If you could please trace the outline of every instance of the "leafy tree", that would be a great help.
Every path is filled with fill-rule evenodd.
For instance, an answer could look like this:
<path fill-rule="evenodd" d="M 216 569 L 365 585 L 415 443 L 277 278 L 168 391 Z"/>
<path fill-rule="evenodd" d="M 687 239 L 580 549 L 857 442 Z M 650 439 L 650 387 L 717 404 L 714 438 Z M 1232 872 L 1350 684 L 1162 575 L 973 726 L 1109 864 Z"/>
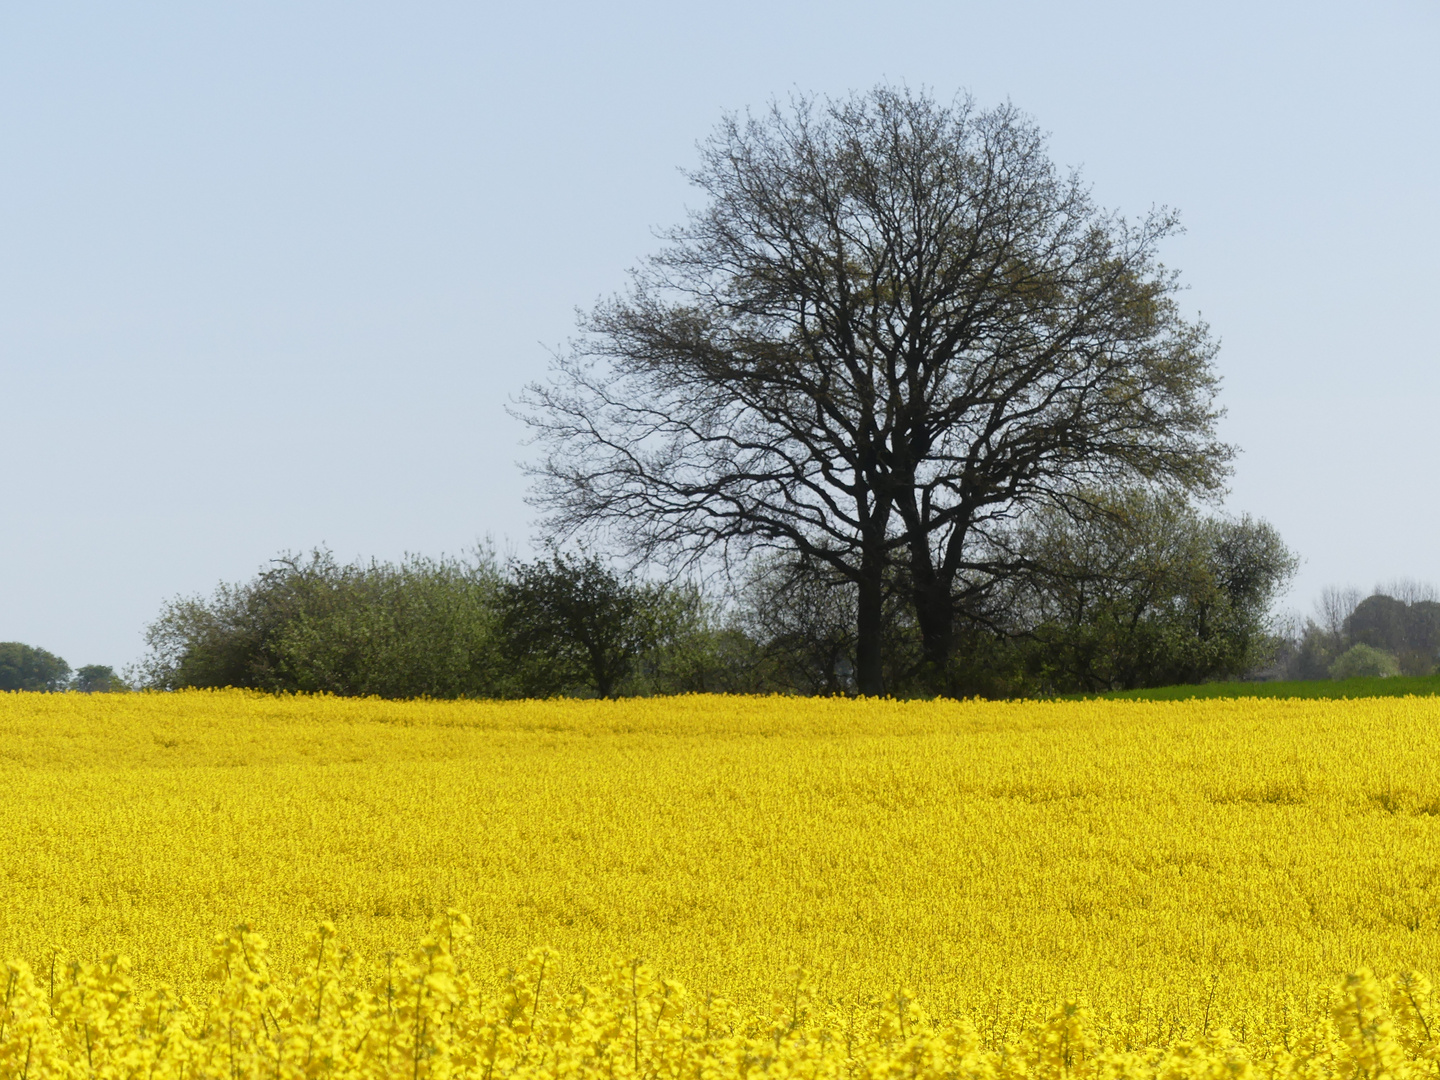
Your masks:
<path fill-rule="evenodd" d="M 1408 605 L 1414 605 L 1418 603 L 1440 603 L 1440 589 L 1432 583 L 1410 578 L 1399 578 L 1383 585 L 1377 586 L 1373 593 L 1389 596 L 1399 600 Z"/>
<path fill-rule="evenodd" d="M 753 560 L 746 569 L 738 593 L 733 623 L 753 642 L 757 659 L 755 674 L 757 689 L 829 695 L 856 692 L 857 621 L 855 584 L 834 573 L 827 565 L 800 557 L 775 554 Z M 882 608 L 882 672 L 886 685 L 899 694 L 905 690 L 918 653 L 914 624 L 897 574 L 891 573 Z"/>
<path fill-rule="evenodd" d="M 1313 619 L 1302 620 L 1292 615 L 1283 625 L 1272 676 L 1285 680 L 1317 680 L 1330 678 L 1330 666 L 1344 649 L 1341 639 L 1327 632 Z"/>
<path fill-rule="evenodd" d="M 77 670 L 72 685 L 73 689 L 84 693 L 107 692 L 121 692 L 128 690 L 128 686 L 112 667 L 105 665 L 85 665 Z"/>
<path fill-rule="evenodd" d="M 1357 605 L 1344 623 L 1346 637 L 1349 641 L 1393 653 L 1404 649 L 1407 644 L 1407 605 L 1398 599 L 1377 593 L 1368 597 Z"/>
<path fill-rule="evenodd" d="M 1095 510 L 1079 518 L 1053 511 L 1037 515 L 1019 535 L 1018 546 L 1032 567 L 1015 592 L 1029 668 L 1051 689 L 1097 691 L 1200 682 L 1223 676 L 1239 676 L 1267 661 L 1275 643 L 1266 625 L 1271 602 L 1296 569 L 1297 560 L 1269 524 L 1248 518 L 1220 519 L 1203 517 L 1182 498 L 1133 492 L 1094 501 Z"/>
<path fill-rule="evenodd" d="M 1215 438 L 1213 343 L 1205 326 L 1180 316 L 1176 277 L 1157 262 L 1158 245 L 1179 227 L 1167 210 L 1132 221 L 1098 208 L 1076 175 L 1057 170 L 1034 123 L 1008 105 L 984 112 L 965 99 L 946 107 L 926 95 L 884 87 L 839 101 L 801 100 L 760 117 L 728 117 L 702 148 L 701 166 L 689 176 L 707 200 L 634 275 L 629 293 L 601 304 L 581 322 L 582 337 L 545 382 L 527 390 L 525 417 L 547 448 L 535 493 L 557 535 L 597 529 L 622 540 L 633 555 L 679 561 L 773 549 L 824 566 L 854 594 L 855 685 L 865 694 L 883 693 L 886 584 L 903 578 L 933 687 L 943 689 L 961 615 L 974 597 L 1020 566 L 1001 540 L 1027 508 L 1074 507 L 1096 488 L 1140 481 L 1181 491 L 1214 492 L 1226 476 L 1231 450 Z"/>
<path fill-rule="evenodd" d="M 1399 660 L 1403 673 L 1411 675 L 1428 675 L 1433 673 L 1440 658 L 1440 602 L 1432 600 L 1422 600 L 1410 604 L 1407 614 L 1406 645 L 1400 652 Z"/>
<path fill-rule="evenodd" d="M 658 632 L 651 648 L 639 655 L 631 676 L 623 683 L 623 692 L 641 695 L 695 693 L 755 693 L 782 689 L 767 681 L 763 665 L 763 654 L 754 641 L 733 621 L 724 618 L 721 608 L 694 585 L 666 585 L 658 591 L 655 622 Z"/>
<path fill-rule="evenodd" d="M 522 692 L 542 697 L 560 693 L 593 693 L 603 697 L 616 697 L 644 655 L 652 652 L 685 621 L 685 605 L 663 587 L 620 576 L 595 555 L 576 556 L 557 552 L 546 558 L 513 566 L 499 590 L 500 631 Z"/>
<path fill-rule="evenodd" d="M 855 691 L 856 622 L 854 592 L 850 583 L 803 559 L 770 558 L 758 560 L 745 584 L 740 619 L 742 625 L 764 653 L 775 681 L 806 694 L 835 694 Z"/>
<path fill-rule="evenodd" d="M 1004 539 L 1008 555 L 1023 567 L 969 598 L 957 616 L 957 649 L 943 680 L 951 693 L 991 697 L 1128 688 L 1242 675 L 1263 664 L 1277 643 L 1268 623 L 1271 602 L 1294 570 L 1295 560 L 1269 525 L 1249 519 L 1220 519 L 1203 516 L 1182 497 L 1133 491 L 1119 494 L 1089 493 L 1081 516 L 1055 510 L 1036 513 Z M 816 567 L 781 559 L 758 562 L 740 593 L 735 618 L 751 637 L 761 661 L 757 668 L 784 689 L 820 694 L 854 689 L 844 681 L 854 654 L 853 586 Z M 914 618 L 900 599 L 906 592 L 902 569 L 895 572 L 885 624 L 886 683 L 897 695 L 933 692 Z"/>
<path fill-rule="evenodd" d="M 0 691 L 56 691 L 65 689 L 71 669 L 63 659 L 45 650 L 17 642 L 2 642 L 0 646 Z"/>

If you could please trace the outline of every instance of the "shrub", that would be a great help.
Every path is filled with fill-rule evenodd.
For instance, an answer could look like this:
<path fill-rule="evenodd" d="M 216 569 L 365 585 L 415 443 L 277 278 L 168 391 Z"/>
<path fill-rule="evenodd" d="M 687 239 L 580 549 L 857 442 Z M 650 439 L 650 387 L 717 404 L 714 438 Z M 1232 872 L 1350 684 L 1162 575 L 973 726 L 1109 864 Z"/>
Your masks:
<path fill-rule="evenodd" d="M 499 571 L 486 551 L 468 560 L 409 558 L 399 564 L 375 562 L 341 565 L 329 551 L 317 550 L 307 558 L 284 555 L 247 584 L 222 584 L 210 598 L 176 598 L 146 632 L 151 654 L 145 666 L 148 682 L 157 688 L 236 688 L 381 696 L 386 698 L 492 696 L 500 692 L 501 666 L 494 629 Z"/>
<path fill-rule="evenodd" d="M 1341 679 L 1364 677 L 1387 677 L 1399 675 L 1400 671 L 1397 659 L 1391 654 L 1362 643 L 1354 646 L 1339 656 L 1330 666 L 1329 670 L 1332 678 Z"/>

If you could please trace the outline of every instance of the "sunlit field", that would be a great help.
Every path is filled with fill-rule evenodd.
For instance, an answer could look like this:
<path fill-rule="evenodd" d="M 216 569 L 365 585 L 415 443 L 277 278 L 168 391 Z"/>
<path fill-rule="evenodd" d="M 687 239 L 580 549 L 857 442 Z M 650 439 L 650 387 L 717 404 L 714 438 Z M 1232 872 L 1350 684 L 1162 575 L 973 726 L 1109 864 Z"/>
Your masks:
<path fill-rule="evenodd" d="M 625 1075 L 665 1072 L 640 1051 L 641 999 L 658 1009 L 644 1053 L 722 1031 L 755 1034 L 760 1015 L 837 1056 L 812 1075 L 853 1075 L 861 1042 L 885 1074 L 897 1038 L 937 1037 L 939 1072 L 1100 1069 L 1101 1056 L 1201 1039 L 1200 1056 L 1287 1048 L 1291 1067 L 1352 1074 L 1364 1049 L 1436 1072 L 1425 983 L 1410 991 L 1419 1013 L 1378 982 L 1338 988 L 1347 974 L 1367 967 L 1383 978 L 1440 967 L 1440 699 L 915 703 L 708 697 L 611 702 L 415 703 L 197 692 L 162 695 L 0 695 L 0 956 L 25 962 L 35 982 L 31 1036 L 55 1022 L 57 993 L 105 976 L 66 965 L 124 953 L 138 996 L 168 982 L 190 1000 L 176 1015 L 197 1016 L 216 993 L 242 1012 L 257 960 L 234 939 L 217 962 L 211 943 L 243 922 L 270 945 L 268 994 L 297 996 L 271 1020 L 313 1023 L 330 1032 L 333 1068 L 366 1075 L 343 1044 L 379 1017 L 328 1019 L 323 990 L 294 981 L 336 967 L 332 987 L 389 988 L 390 1058 L 372 1060 L 373 1075 L 469 1072 L 423 1042 L 418 1003 L 400 1037 L 395 976 L 415 963 L 453 964 L 450 1039 L 521 1040 L 500 1072 L 555 1075 L 562 1060 L 540 1018 L 565 1016 L 564 995 L 591 986 L 588 1008 L 633 1009 L 633 1022 L 594 1037 L 635 1041 Z M 1368 992 L 1394 1025 L 1346 1050 L 1345 1003 Z M 25 1048 L 13 1002 L 10 1033 L 0 1029 L 0 1075 L 19 1075 Z M 1081 1004 L 1073 1051 L 1041 1052 L 1066 1026 L 1066 1001 Z M 281 1040 L 274 1068 L 311 1069 L 259 1018 L 252 1036 Z M 685 1037 L 665 1027 L 667 1016 L 695 1024 L 717 998 L 729 1003 Z M 906 1033 L 897 995 L 935 1017 Z M 545 965 L 541 997 L 513 997 Z M 25 999 L 25 967 L 11 967 L 11 998 Z M 84 1021 L 55 1028 L 74 1051 Z M 328 953 L 306 942 L 323 925 Z M 843 1016 L 860 1025 L 845 1050 Z M 459 1052 L 484 1076 L 484 1054 Z M 474 1030 L 453 1027 L 473 1004 Z"/>

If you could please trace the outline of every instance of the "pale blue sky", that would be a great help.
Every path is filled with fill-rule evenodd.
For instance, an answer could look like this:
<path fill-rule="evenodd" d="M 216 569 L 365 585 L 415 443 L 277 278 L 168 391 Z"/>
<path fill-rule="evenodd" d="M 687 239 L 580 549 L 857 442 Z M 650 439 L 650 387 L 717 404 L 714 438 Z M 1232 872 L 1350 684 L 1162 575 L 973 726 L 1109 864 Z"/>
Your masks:
<path fill-rule="evenodd" d="M 41 645 L 78 664 L 123 664 L 141 655 L 141 631 L 166 597 L 249 576 L 276 551 L 328 544 L 342 557 L 457 552 L 487 533 L 521 546 L 530 538 L 519 429 L 503 406 L 572 330 L 574 309 L 614 290 L 691 197 L 678 171 L 721 114 L 797 90 L 839 94 L 884 80 L 1018 104 L 1051 133 L 1054 158 L 1083 168 L 1100 203 L 1136 213 L 1160 202 L 1180 208 L 1189 231 L 1165 251 L 1191 288 L 1184 299 L 1221 337 L 1227 437 L 1243 448 L 1227 507 L 1267 516 L 1307 561 L 1287 603 L 1305 609 L 1321 586 L 1411 576 L 1440 581 L 1437 296 L 1439 289 L 1440 4 L 1433 0 L 1368 3 L 1063 3 L 391 4 L 237 3 L 9 4 L 0 15 L 0 638 Z"/>

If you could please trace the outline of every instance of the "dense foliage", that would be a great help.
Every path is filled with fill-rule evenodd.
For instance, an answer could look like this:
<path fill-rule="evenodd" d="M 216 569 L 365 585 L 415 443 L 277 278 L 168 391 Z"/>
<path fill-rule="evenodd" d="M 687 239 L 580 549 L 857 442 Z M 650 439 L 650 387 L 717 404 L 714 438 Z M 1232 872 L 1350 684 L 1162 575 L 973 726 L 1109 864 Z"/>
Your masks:
<path fill-rule="evenodd" d="M 1026 667 L 1048 689 L 1098 691 L 1193 683 L 1250 672 L 1268 662 L 1277 644 L 1269 627 L 1269 609 L 1299 562 L 1269 524 L 1249 518 L 1225 519 L 1202 516 L 1185 500 L 1134 494 L 1097 503 L 1083 516 L 1046 512 L 1028 523 L 1019 545 L 1034 567 L 1014 591 L 1010 616 Z"/>
<path fill-rule="evenodd" d="M 504 673 L 494 631 L 500 577 L 492 560 L 481 553 L 468 560 L 411 558 L 398 565 L 377 562 L 341 564 L 327 551 L 317 551 L 305 558 L 284 555 L 248 583 L 221 585 L 210 598 L 180 598 L 169 603 L 147 633 L 149 682 L 159 688 L 236 686 L 271 691 L 300 691 L 389 697 L 491 695 L 502 684 Z"/>
<path fill-rule="evenodd" d="M 0 691 L 51 691 L 63 688 L 67 685 L 71 669 L 67 662 L 43 649 L 16 642 L 0 642 Z"/>
<path fill-rule="evenodd" d="M 664 658 L 683 651 L 688 640 L 703 635 L 703 608 L 695 592 L 635 580 L 619 574 L 597 556 L 574 556 L 554 552 L 550 557 L 511 567 L 499 590 L 499 628 L 501 647 L 509 661 L 513 687 L 521 694 L 540 697 L 559 692 L 614 698 L 623 690 L 636 691 L 648 674 L 650 686 L 663 685 Z"/>

